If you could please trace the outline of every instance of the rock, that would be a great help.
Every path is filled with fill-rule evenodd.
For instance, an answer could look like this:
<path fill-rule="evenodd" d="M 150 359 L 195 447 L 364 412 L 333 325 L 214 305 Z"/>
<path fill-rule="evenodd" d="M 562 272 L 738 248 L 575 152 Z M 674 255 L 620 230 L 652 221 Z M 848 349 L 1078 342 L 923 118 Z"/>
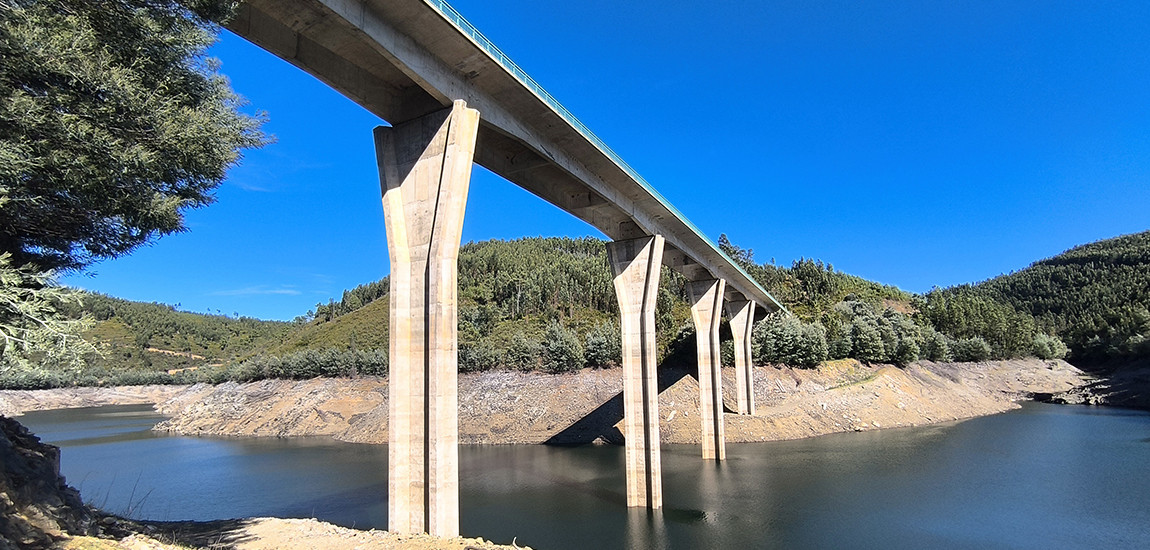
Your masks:
<path fill-rule="evenodd" d="M 68 486 L 59 472 L 59 448 L 43 443 L 18 422 L 6 417 L 0 417 L 0 462 L 4 463 L 0 478 L 0 548 L 15 547 L 32 550 L 45 549 L 70 535 L 93 534 L 93 513 L 82 503 L 78 491 Z"/>

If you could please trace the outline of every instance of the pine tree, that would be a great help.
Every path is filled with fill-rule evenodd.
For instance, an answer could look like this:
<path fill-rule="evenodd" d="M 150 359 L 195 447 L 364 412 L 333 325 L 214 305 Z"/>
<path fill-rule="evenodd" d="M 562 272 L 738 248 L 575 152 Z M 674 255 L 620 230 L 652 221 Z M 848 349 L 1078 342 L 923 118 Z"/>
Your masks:
<path fill-rule="evenodd" d="M 15 267 L 33 263 L 40 269 L 77 270 L 99 259 L 123 255 L 160 236 L 184 230 L 183 211 L 213 202 L 212 192 L 239 158 L 240 150 L 265 144 L 260 118 L 240 113 L 241 101 L 205 54 L 221 21 L 231 13 L 235 3 L 221 0 L 119 0 L 111 3 L 82 0 L 0 0 L 0 113 L 0 253 L 10 253 Z"/>

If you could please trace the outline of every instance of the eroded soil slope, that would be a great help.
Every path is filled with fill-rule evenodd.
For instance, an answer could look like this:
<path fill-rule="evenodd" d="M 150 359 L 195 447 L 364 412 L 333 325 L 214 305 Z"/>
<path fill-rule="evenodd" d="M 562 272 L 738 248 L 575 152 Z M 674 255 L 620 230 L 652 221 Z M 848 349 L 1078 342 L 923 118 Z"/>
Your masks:
<path fill-rule="evenodd" d="M 755 369 L 757 404 L 756 416 L 725 415 L 727 442 L 793 439 L 835 432 L 918 425 L 997 413 L 1017 407 L 1016 401 L 1035 393 L 1060 393 L 1086 383 L 1083 373 L 1065 362 L 1030 360 L 956 364 L 919 362 L 904 368 L 883 365 L 867 366 L 851 360 L 829 362 L 814 370 L 761 366 Z M 155 428 L 181 434 L 264 436 L 328 435 L 350 442 L 383 443 L 387 441 L 387 379 L 368 377 L 355 379 L 271 380 L 245 384 L 198 385 L 187 388 L 156 407 L 171 418 Z M 622 401 L 620 368 L 552 375 L 503 371 L 460 375 L 459 406 L 460 442 L 467 444 L 501 444 L 621 442 Z M 660 399 L 661 440 L 668 443 L 698 443 L 700 435 L 697 380 L 685 370 L 661 370 Z M 727 411 L 733 410 L 734 370 L 723 369 Z"/>
<path fill-rule="evenodd" d="M 165 401 L 183 392 L 188 386 L 148 385 L 146 386 L 92 387 L 64 388 L 45 390 L 0 390 L 0 415 L 12 417 L 22 414 L 26 411 L 89 407 L 108 405 L 153 404 Z"/>

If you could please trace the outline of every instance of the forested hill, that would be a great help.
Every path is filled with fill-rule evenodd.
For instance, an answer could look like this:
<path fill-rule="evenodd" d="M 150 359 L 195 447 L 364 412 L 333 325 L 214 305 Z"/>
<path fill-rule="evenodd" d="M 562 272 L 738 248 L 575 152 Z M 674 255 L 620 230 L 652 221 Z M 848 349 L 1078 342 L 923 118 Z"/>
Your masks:
<path fill-rule="evenodd" d="M 1091 362 L 1150 358 L 1150 231 L 1103 240 L 1076 247 L 1056 256 L 1036 262 L 1023 270 L 991 279 L 970 287 L 973 291 L 1031 314 L 1040 329 L 1056 333 L 1068 344 L 1074 358 Z"/>
<path fill-rule="evenodd" d="M 265 321 L 247 317 L 203 314 L 181 311 L 170 305 L 130 301 L 101 294 L 84 292 L 79 301 L 61 305 L 62 312 L 75 319 L 86 313 L 94 322 L 94 327 L 83 336 L 99 351 L 88 356 L 86 362 L 89 368 L 146 371 L 163 371 L 207 364 L 222 364 L 246 358 L 279 342 L 296 324 L 277 321 Z"/>
<path fill-rule="evenodd" d="M 905 364 L 918 359 L 972 361 L 1029 356 L 1062 357 L 1067 348 L 1054 334 L 1075 338 L 1078 354 L 1145 354 L 1147 270 L 1147 233 L 1081 247 L 1015 274 L 981 283 L 915 295 L 841 272 L 818 260 L 799 259 L 786 266 L 755 262 L 753 254 L 721 237 L 719 246 L 795 315 L 770 317 L 755 326 L 753 345 L 755 362 L 813 366 L 827 359 L 854 358 L 868 362 Z M 388 286 L 386 278 L 344 291 L 339 301 L 330 300 L 292 322 L 266 322 L 253 319 L 182 312 L 163 304 L 144 304 L 91 294 L 71 316 L 90 315 L 97 323 L 85 336 L 103 353 L 88 356 L 85 367 L 62 374 L 43 364 L 36 372 L 5 374 L 0 385 L 14 387 L 104 383 L 221 381 L 387 372 Z M 617 366 L 620 352 L 617 305 L 603 240 L 588 238 L 527 238 L 466 243 L 459 253 L 459 367 L 464 371 L 500 368 L 557 372 L 586 367 Z M 693 364 L 695 339 L 683 277 L 664 267 L 657 300 L 656 327 L 659 360 Z M 729 328 L 722 328 L 724 364 L 733 362 Z"/>

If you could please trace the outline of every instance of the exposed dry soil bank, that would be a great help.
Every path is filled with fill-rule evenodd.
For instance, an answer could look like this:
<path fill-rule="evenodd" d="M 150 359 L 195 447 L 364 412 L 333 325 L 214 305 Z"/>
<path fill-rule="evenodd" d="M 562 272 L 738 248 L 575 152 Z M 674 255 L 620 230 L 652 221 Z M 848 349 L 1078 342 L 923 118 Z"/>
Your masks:
<path fill-rule="evenodd" d="M 1080 370 L 1062 361 L 1019 360 L 978 363 L 916 363 L 904 368 L 882 365 L 867 366 L 853 360 L 831 361 L 814 370 L 758 366 L 755 371 L 756 416 L 725 415 L 727 442 L 794 439 L 836 432 L 929 424 L 1002 412 L 1019 406 L 1014 402 L 1036 394 L 1059 394 L 1089 382 Z M 127 403 L 157 403 L 156 409 L 171 417 L 155 429 L 189 435 L 270 436 L 328 435 L 348 442 L 386 443 L 388 425 L 387 378 L 364 377 L 355 379 L 269 380 L 243 384 L 229 383 L 212 386 L 45 390 L 29 392 L 0 392 L 0 413 L 11 414 L 25 410 Z M 557 375 L 500 371 L 460 375 L 459 404 L 460 442 L 466 444 L 621 443 L 621 369 L 589 370 Z M 698 443 L 701 431 L 698 414 L 698 383 L 686 370 L 663 369 L 660 381 L 661 440 L 667 443 Z M 727 411 L 733 410 L 734 370 L 723 369 Z"/>
<path fill-rule="evenodd" d="M 162 403 L 184 391 L 188 386 L 154 385 L 142 386 L 94 387 L 65 388 L 46 390 L 0 390 L 0 415 L 11 417 L 20 415 L 27 411 L 90 407 L 109 405 L 152 404 Z"/>
<path fill-rule="evenodd" d="M 791 439 L 844 431 L 927 424 L 1001 412 L 1018 406 L 1015 401 L 1037 394 L 1063 394 L 1091 382 L 1079 370 L 1062 361 L 1027 360 L 965 364 L 918 363 L 902 368 L 846 360 L 827 363 L 814 371 L 764 366 L 754 370 L 758 408 L 755 416 L 725 415 L 728 442 Z M 183 387 L 156 386 L 0 392 L 0 414 L 12 415 L 31 410 L 122 404 L 156 403 L 156 409 L 172 417 L 155 428 L 185 434 L 261 436 L 328 435 L 352 442 L 383 443 L 387 440 L 387 379 L 369 377 L 353 379 L 282 380 Z M 621 442 L 621 369 L 550 375 L 499 371 L 459 376 L 460 440 L 464 443 L 538 443 Z M 104 517 L 77 531 L 98 531 L 102 538 L 35 529 L 52 548 L 159 550 L 223 545 L 238 550 L 258 550 L 274 548 L 416 550 L 512 549 L 478 539 L 439 539 L 422 535 L 404 536 L 381 531 L 355 531 L 312 520 L 264 518 L 181 524 L 140 523 Z M 662 441 L 670 443 L 699 442 L 698 383 L 686 370 L 665 369 L 660 374 L 660 412 Z M 728 409 L 732 407 L 733 370 L 723 369 Z M 58 464 L 49 458 L 47 478 L 58 479 Z M 28 536 L 23 530 L 4 542 Z"/>

